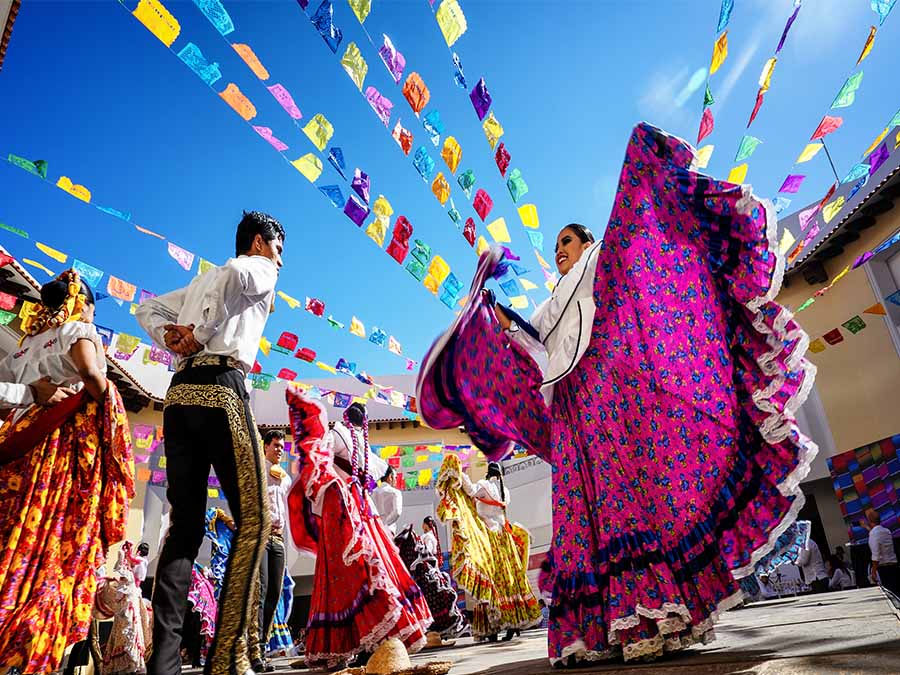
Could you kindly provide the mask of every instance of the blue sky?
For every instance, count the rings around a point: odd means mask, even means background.
[[[94,202],[134,213],[134,221],[217,263],[233,254],[233,233],[242,209],[264,209],[280,219],[288,231],[281,288],[294,297],[319,296],[335,317],[348,323],[352,314],[395,335],[415,360],[454,316],[300,175],[117,2],[45,2],[23,2],[0,79],[4,124],[0,126],[0,152],[47,160],[51,179],[66,175],[91,189]],[[676,106],[692,73],[709,65],[720,1],[564,2],[463,1],[469,29],[456,45],[470,86],[485,76],[514,166],[520,168],[531,190],[524,201],[537,204],[550,260],[557,228],[573,220],[600,231],[607,220],[629,131],[643,119],[694,141],[702,105],[703,87]],[[356,41],[369,65],[367,80],[395,103],[391,127],[398,117],[447,171],[344,0],[335,1],[335,22],[345,34],[337,55],[331,53],[294,1],[225,2],[237,29],[226,39],[250,44],[272,76],[290,90],[307,120],[320,111],[336,126],[332,144],[342,147],[350,170],[358,166],[371,176],[373,197],[383,193],[393,205],[467,286],[477,261],[471,249],[338,63],[347,42]],[[779,60],[766,101],[750,132],[764,141],[750,160],[748,180],[761,195],[772,197],[849,73],[876,17],[866,0],[806,0]],[[18,256],[35,258],[57,272],[62,266],[33,248],[38,240],[157,294],[188,283],[191,277],[168,256],[164,244],[3,162],[0,166],[0,220],[31,233],[29,242],[0,229],[0,242]],[[451,59],[426,0],[375,0],[366,27],[376,41],[386,32],[431,89],[431,103],[463,147],[462,169],[471,168],[496,203],[490,218],[503,215],[535,283],[543,281],[467,95],[453,84]],[[708,172],[726,177],[754,102],[760,70],[773,51],[792,7],[792,0],[738,0],[729,27],[729,58],[711,80],[717,128],[707,141],[717,145]],[[900,52],[896,15],[880,28],[855,105],[841,111],[845,125],[828,140],[838,172],[846,172],[900,106],[891,56]],[[271,127],[292,160],[315,149],[192,2],[167,2],[182,26],[175,51],[191,40],[220,65],[224,77],[214,88],[235,82],[259,109],[253,123]],[[344,356],[372,373],[402,373],[404,360],[281,302],[265,333],[272,339],[288,329],[329,364]],[[804,167],[809,177],[794,207],[820,198],[833,178],[823,153]],[[127,309],[104,300],[97,322],[135,335],[140,331]],[[309,379],[323,373],[295,359],[274,355],[262,362],[269,373],[288,366]],[[475,213],[453,180],[453,197],[464,218]],[[327,166],[317,184],[338,183],[346,197],[350,188]]]

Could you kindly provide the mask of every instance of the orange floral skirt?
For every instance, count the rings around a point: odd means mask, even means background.
[[[0,430],[0,457],[20,456],[0,462],[0,668],[16,666],[27,674],[58,670],[66,647],[86,637],[90,623],[99,566],[104,563],[108,547],[124,538],[129,506],[134,496],[134,469],[130,433],[126,412],[117,390],[111,381],[104,401],[98,403],[85,394],[64,419],[52,409],[33,407],[18,421],[5,423]],[[23,454],[9,451],[22,437],[35,438],[35,430],[42,432],[33,446]]]

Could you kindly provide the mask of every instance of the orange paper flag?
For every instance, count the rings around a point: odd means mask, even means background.
[[[240,90],[234,83],[229,83],[224,91],[219,93],[219,96],[245,120],[248,121],[256,117],[257,112],[255,107],[252,103]]]
[[[864,310],[864,313],[869,314],[884,316],[887,314],[885,309],[883,305],[879,302]]]
[[[269,79],[269,72],[262,64],[249,45],[245,44],[236,43],[231,45],[244,61],[247,65],[260,80],[265,80]]]

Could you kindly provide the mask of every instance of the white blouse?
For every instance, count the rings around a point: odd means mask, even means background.
[[[53,328],[34,336],[26,337],[21,347],[7,355],[0,363],[0,381],[27,384],[48,376],[54,384],[81,389],[83,383],[76,366],[70,355],[71,347],[79,340],[84,339],[93,342],[96,348],[97,365],[102,373],[106,374],[106,360],[102,341],[93,324],[77,321],[71,321],[57,328]]]
[[[502,502],[498,481],[486,479],[480,480],[473,485],[465,473],[461,473],[462,487],[467,494],[475,499],[477,512],[489,529],[495,532],[501,531],[506,523],[505,508],[483,502],[480,498],[486,498],[498,502]],[[510,494],[507,490],[506,501],[508,506]]]
[[[423,532],[420,539],[426,551],[431,555],[436,556],[438,549],[438,541],[433,531]]]
[[[543,377],[542,393],[548,403],[552,401],[553,385],[567,375],[573,369],[587,349],[596,310],[593,294],[597,263],[602,242],[596,242],[583,252],[581,257],[567,274],[561,278],[550,297],[538,306],[531,318],[531,323],[540,337],[540,344],[521,330],[512,329],[511,334],[515,339],[533,354],[544,372]]]
[[[354,427],[349,427],[338,421],[334,423],[334,428],[327,434],[327,442],[331,442],[333,451],[335,457],[339,457],[351,463],[351,454],[353,450],[353,436],[356,435],[357,449],[357,465],[360,469],[364,466],[365,458],[364,453],[368,451],[369,464],[368,471],[369,476],[376,482],[382,478],[387,470],[387,463],[368,449],[362,429]],[[349,477],[336,463],[335,468],[339,475],[345,479]]]
[[[372,491],[371,496],[377,511],[384,525],[389,529],[392,534],[396,534],[396,525],[402,513],[402,493],[396,487],[382,483],[376,489]]]

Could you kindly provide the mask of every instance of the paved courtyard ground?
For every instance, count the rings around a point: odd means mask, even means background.
[[[696,647],[649,664],[625,664],[620,661],[569,671],[574,673],[691,675],[900,675],[900,611],[879,588],[782,599],[758,603],[725,614],[716,629],[717,640],[709,645]],[[433,660],[450,660],[455,663],[450,675],[496,674],[501,675],[537,675],[566,672],[552,669],[546,658],[546,632],[530,631],[510,643],[475,644],[469,639],[461,640],[452,648],[426,651],[413,657],[415,664]],[[278,675],[307,672],[289,670],[289,658],[275,661]]]

